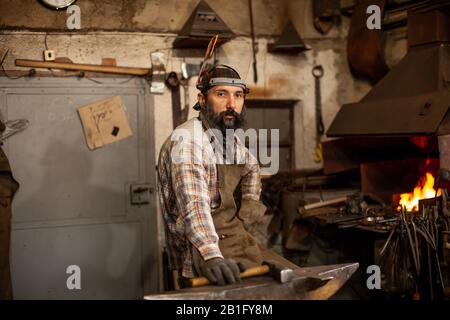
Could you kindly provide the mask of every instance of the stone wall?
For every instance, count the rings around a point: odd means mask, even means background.
[[[343,103],[358,101],[371,88],[367,82],[354,79],[350,73],[346,59],[346,38],[349,22],[349,18],[343,17],[340,25],[333,28],[327,35],[323,36],[314,29],[312,22],[312,0],[277,1],[253,0],[255,30],[258,45],[257,62],[259,81],[253,84],[251,43],[247,1],[235,0],[209,0],[208,3],[238,37],[218,48],[217,55],[219,62],[234,66],[247,81],[252,90],[250,98],[295,99],[301,100],[295,108],[295,165],[297,169],[319,168],[322,164],[314,162],[315,132],[315,114],[314,81],[310,71],[315,64],[321,64],[325,71],[322,83],[322,103],[324,122],[327,128]],[[81,30],[69,31],[65,28],[67,16],[65,11],[53,11],[42,6],[38,1],[24,0],[11,1],[0,0],[0,47],[9,49],[9,54],[4,64],[6,70],[22,69],[14,66],[14,58],[41,59],[46,40],[49,49],[55,50],[58,57],[67,57],[76,63],[99,64],[104,57],[115,58],[119,66],[151,67],[150,52],[157,50],[165,52],[168,58],[167,70],[180,72],[181,62],[186,58],[170,49],[172,42],[197,4],[198,0],[175,1],[143,0],[130,1],[124,0],[107,0],[103,1],[79,0],[75,3],[81,8]],[[267,53],[267,43],[274,41],[288,19],[292,20],[298,31],[312,50],[295,56]],[[155,95],[156,132],[155,143],[157,151],[172,129],[170,93],[168,89],[163,95]],[[195,77],[189,83],[189,105],[193,105],[196,99]],[[189,117],[195,116],[196,112],[190,110]],[[190,59],[195,62],[202,59]],[[390,47],[395,49],[395,43]]]

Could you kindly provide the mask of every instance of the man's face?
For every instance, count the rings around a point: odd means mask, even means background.
[[[211,123],[212,124],[220,129],[236,129],[242,126],[243,119],[244,121],[242,112],[244,107],[244,100],[245,96],[242,88],[234,86],[215,86],[208,90],[206,99],[202,93],[199,93],[198,100],[201,105],[207,104],[207,115]]]

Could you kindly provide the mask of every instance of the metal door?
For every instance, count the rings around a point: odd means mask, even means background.
[[[16,80],[0,78],[0,110],[5,120],[24,118],[29,120],[30,124],[26,130],[7,139],[3,147],[9,159],[13,173],[20,186],[13,203],[11,264],[14,298],[19,299],[141,299],[144,293],[158,290],[159,277],[158,258],[154,162],[154,129],[152,102],[144,81],[139,79],[128,81],[118,78],[99,79],[101,84],[87,79],[61,78],[24,78]],[[115,95],[121,96],[133,134],[128,138],[93,151],[88,150],[77,111],[78,107]],[[81,290],[67,285],[68,280],[73,284],[80,279]],[[68,266],[79,266],[80,273],[71,271]],[[79,279],[68,278],[80,275]]]
[[[266,145],[260,141],[258,143],[258,160],[260,154],[274,157],[272,154],[272,150],[278,154],[278,167],[279,171],[285,171],[292,170],[294,165],[293,156],[294,143],[293,134],[293,111],[292,107],[286,107],[278,108],[267,102],[267,106],[263,107],[255,107],[252,100],[247,101],[248,107],[246,111],[246,119],[247,127],[257,130],[262,129],[268,129],[269,131],[267,136],[268,144]],[[279,129],[279,137],[278,150],[271,144],[270,139],[271,136],[270,129]],[[264,168],[270,165],[261,163],[262,172],[264,172]]]

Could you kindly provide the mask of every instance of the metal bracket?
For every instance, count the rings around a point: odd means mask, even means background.
[[[132,205],[136,205],[149,204],[150,202],[150,196],[154,191],[154,190],[149,184],[141,183],[139,184],[131,184],[130,187],[130,197],[131,203]]]

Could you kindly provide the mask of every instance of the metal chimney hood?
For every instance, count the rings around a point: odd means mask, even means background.
[[[216,47],[235,37],[235,35],[231,30],[219,16],[216,12],[209,7],[206,2],[202,0],[188,19],[176,38],[173,43],[173,48],[206,48],[212,36],[220,34]]]
[[[285,53],[296,54],[311,49],[310,45],[306,45],[300,35],[297,31],[294,25],[290,19],[283,30],[281,35],[276,42],[272,44],[272,43],[268,44],[268,51],[272,53]]]
[[[398,136],[421,135],[441,135],[450,133],[450,0],[446,5],[439,8],[430,9],[412,10],[408,11],[408,53],[360,102],[343,105],[333,121],[327,133],[328,137],[360,136]]]

